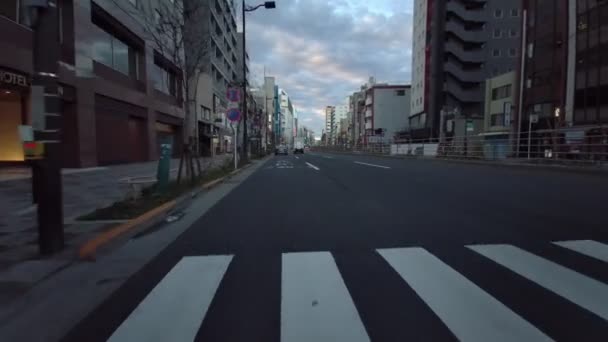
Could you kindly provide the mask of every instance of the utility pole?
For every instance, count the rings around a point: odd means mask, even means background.
[[[39,208],[37,214],[39,237],[38,241],[40,253],[44,255],[56,253],[64,248],[62,182],[61,173],[61,160],[62,154],[60,140],[60,131],[62,126],[61,115],[61,100],[58,79],[58,67],[60,55],[59,16],[58,18],[57,0],[25,0],[24,3],[30,16],[30,22],[34,31],[33,60],[34,73],[32,83],[32,118],[35,142],[43,146],[44,150],[43,158],[32,162],[33,193]]]
[[[244,127],[243,134],[243,138],[242,159],[245,164],[248,160],[248,136],[247,121],[248,115],[247,100],[247,63],[246,58],[247,54],[246,49],[246,18],[245,18],[247,10],[245,0],[242,0],[242,26],[243,30],[242,45],[242,57],[243,79],[242,89],[243,93],[243,123]]]

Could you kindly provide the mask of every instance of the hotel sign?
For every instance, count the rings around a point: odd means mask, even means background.
[[[0,85],[8,85],[27,88],[29,85],[28,76],[18,73],[11,71],[0,69]]]

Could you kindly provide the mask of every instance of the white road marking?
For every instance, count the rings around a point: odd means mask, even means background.
[[[364,165],[379,168],[387,169],[391,169],[390,167],[384,166],[373,164],[366,163],[362,162],[356,161],[354,163],[362,165]]]
[[[299,157],[297,156],[294,157],[297,159],[299,159]]]
[[[281,342],[323,342],[346,341],[352,342],[363,341],[370,341],[364,326],[330,252],[313,252],[311,253],[290,253],[282,255],[282,288],[281,311]]]
[[[377,167],[383,169],[390,169],[390,167],[386,166],[378,165],[374,164],[370,164],[361,162],[355,162],[355,164],[364,165],[368,166]]]
[[[308,162],[305,163],[309,166],[307,167],[309,167],[314,169],[318,171],[321,169],[316,166]]]
[[[560,246],[577,252],[600,260],[608,263],[608,245],[596,241],[590,240],[578,240],[576,241],[572,241],[552,242],[555,244]]]
[[[516,273],[559,295],[568,300],[607,320],[608,320],[608,286],[596,280],[589,277],[511,245],[499,245],[488,245],[466,246],[472,250],[498,263]]]
[[[388,249],[378,250],[379,254],[384,258],[435,313],[460,341],[550,341],[551,339],[521,317],[473,283],[423,248],[416,247],[412,248]]]
[[[148,341],[193,341],[198,331],[214,295],[232,259],[232,256],[201,256],[199,257],[183,257],[173,268],[156,286],[117,329],[107,341],[113,342]]]
[[[323,156],[323,158],[330,159],[334,159],[334,157],[328,156]]]

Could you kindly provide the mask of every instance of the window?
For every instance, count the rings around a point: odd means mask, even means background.
[[[497,28],[498,29],[494,29],[493,34],[493,38],[501,38],[502,36],[502,30]]]
[[[510,29],[509,32],[509,37],[513,37],[512,38],[517,36],[517,30],[513,29]]]
[[[493,49],[492,52],[492,56],[495,57],[500,57],[501,55],[501,51],[498,49]]]
[[[504,126],[505,122],[505,115],[502,113],[498,113],[500,114],[492,114],[490,117],[490,125],[493,126]]]
[[[514,48],[510,48],[509,51],[509,56],[512,57],[516,57],[517,55],[517,50]]]
[[[93,45],[93,59],[126,75],[138,78],[138,73],[137,66],[138,60],[137,53],[135,50],[119,39],[100,29],[95,32],[96,33],[95,42]]]
[[[174,73],[159,65],[155,63],[153,67],[151,75],[154,86],[154,88],[166,94],[172,95],[176,96],[176,78]]]
[[[492,89],[492,101],[499,100],[510,97],[512,92],[512,87],[510,84]]]
[[[517,9],[511,9],[511,13],[510,11],[511,17],[518,17],[519,15],[519,10]]]
[[[396,96],[405,96],[405,90],[396,90]]]
[[[496,9],[494,13],[495,18],[502,18],[503,16],[503,11],[500,9]]]

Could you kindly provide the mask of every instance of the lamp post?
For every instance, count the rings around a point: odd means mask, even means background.
[[[247,121],[248,114],[247,111],[247,70],[246,55],[247,57],[246,48],[246,13],[254,11],[261,7],[268,9],[272,9],[276,8],[275,1],[267,1],[256,6],[250,7],[246,6],[245,0],[242,0],[242,27],[243,31],[242,46],[242,56],[243,78],[242,87],[243,97],[242,95],[243,103],[243,138],[242,161],[248,161],[248,144]]]

